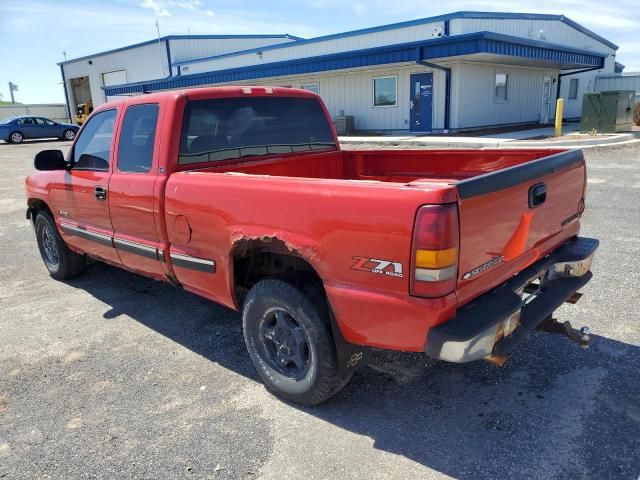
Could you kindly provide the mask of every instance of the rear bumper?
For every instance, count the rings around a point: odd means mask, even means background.
[[[535,329],[538,325],[592,278],[590,270],[593,255],[599,243],[596,239],[576,237],[558,248],[511,279],[500,286],[484,294],[458,310],[454,318],[447,322],[431,329],[428,334],[425,351],[430,357],[451,362],[460,363],[481,359],[488,355],[503,355],[509,353],[515,345]],[[533,287],[538,290],[528,296],[526,292]]]

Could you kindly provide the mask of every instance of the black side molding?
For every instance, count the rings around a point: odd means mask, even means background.
[[[542,177],[584,162],[582,150],[570,150],[555,154],[519,165],[463,180],[455,184],[461,198],[466,199],[494,192],[538,179]]]

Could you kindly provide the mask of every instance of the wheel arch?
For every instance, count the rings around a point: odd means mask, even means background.
[[[52,211],[48,205],[45,201],[39,198],[32,197],[28,199],[27,205],[28,205],[26,216],[26,218],[31,220],[35,224],[36,218],[39,212],[45,211],[51,215],[52,219],[55,218]]]
[[[259,237],[242,237],[234,242],[230,255],[230,281],[235,304],[241,309],[245,295],[256,283],[265,278],[274,277],[305,280],[318,289],[326,296],[323,280],[309,260],[300,250],[291,246],[277,236],[261,236]]]

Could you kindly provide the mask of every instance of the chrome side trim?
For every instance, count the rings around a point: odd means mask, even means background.
[[[61,223],[60,225],[62,229],[65,233],[96,242],[107,246],[114,247],[113,242],[113,238],[112,236],[88,230],[86,228],[80,227],[65,223]]]
[[[215,273],[215,262],[212,260],[195,257],[183,254],[175,253],[171,252],[170,256],[172,263],[176,266],[182,267],[204,272],[211,273]]]
[[[117,238],[114,238],[114,243],[116,248],[128,252],[157,260],[158,256],[157,249],[140,243],[134,242],[129,241]]]

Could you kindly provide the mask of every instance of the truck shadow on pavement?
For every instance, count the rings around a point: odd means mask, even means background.
[[[595,335],[591,349],[582,350],[564,338],[536,332],[525,342],[503,368],[480,362],[458,365],[432,361],[423,355],[380,351],[375,354],[372,364],[356,373],[347,387],[334,398],[319,406],[310,408],[293,407],[348,431],[372,438],[374,448],[399,455],[455,478],[469,479],[520,478],[637,478],[640,467],[640,347]],[[95,264],[82,276],[67,283],[73,287],[83,289],[112,308],[104,316],[106,320],[126,315],[190,350],[254,381],[259,381],[245,350],[239,314],[170,286],[102,264]]]

